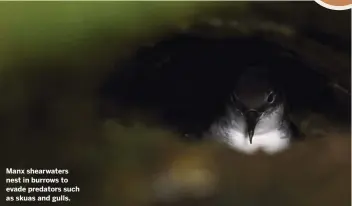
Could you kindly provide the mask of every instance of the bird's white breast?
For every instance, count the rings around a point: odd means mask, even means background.
[[[246,133],[246,124],[243,116],[238,114],[230,113],[228,117],[230,124],[222,125],[224,124],[215,124],[212,130],[215,134],[219,134],[226,138],[220,138],[226,141],[226,143],[236,150],[248,154],[253,154],[260,150],[265,152],[269,154],[274,154],[284,150],[288,148],[290,144],[290,133],[284,129],[281,121],[283,114],[283,107],[279,106],[273,111],[269,114],[263,115],[257,125],[252,140],[252,145],[250,142]]]
[[[274,154],[278,152],[282,151],[288,148],[290,144],[290,138],[285,138],[283,133],[277,129],[270,131],[266,133],[254,134],[251,145],[247,136],[242,133],[237,131],[231,128],[228,132],[227,143],[233,148],[238,151],[243,152],[249,154],[253,154],[260,150],[265,152],[269,154]]]

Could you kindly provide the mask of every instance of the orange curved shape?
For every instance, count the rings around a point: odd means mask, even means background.
[[[323,2],[330,5],[335,6],[345,6],[352,5],[352,0],[320,0]]]

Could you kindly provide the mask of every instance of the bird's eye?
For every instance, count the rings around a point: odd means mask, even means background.
[[[276,94],[275,96],[275,94],[272,90],[268,95],[266,101],[271,104],[275,101]]]

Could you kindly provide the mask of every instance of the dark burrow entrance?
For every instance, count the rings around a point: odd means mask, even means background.
[[[193,134],[199,136],[208,129],[211,123],[223,114],[225,103],[233,90],[236,79],[242,71],[251,67],[264,67],[271,70],[280,77],[290,108],[292,118],[300,128],[306,119],[313,115],[322,116],[328,120],[326,124],[334,124],[349,130],[350,120],[350,103],[349,88],[345,91],[339,91],[344,98],[336,98],[336,86],[332,86],[332,79],[324,74],[318,65],[307,64],[306,59],[298,52],[292,51],[279,44],[267,40],[260,35],[243,37],[221,38],[203,37],[192,34],[179,34],[168,38],[152,46],[140,48],[136,55],[116,67],[116,71],[111,73],[102,88],[101,92],[104,98],[110,104],[104,104],[102,112],[103,116],[123,119],[131,114],[136,109],[151,112],[159,117],[163,126],[182,133]],[[318,124],[324,129],[324,124]]]

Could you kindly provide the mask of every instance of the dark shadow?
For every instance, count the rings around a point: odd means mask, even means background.
[[[310,110],[327,114],[336,108],[333,96],[328,87],[328,78],[316,72],[320,68],[313,68],[305,64],[303,59],[297,54],[271,42],[267,41],[259,36],[240,38],[217,39],[181,34],[160,42],[153,47],[141,48],[135,56],[124,63],[124,66],[116,68],[116,72],[110,75],[101,91],[104,98],[113,102],[112,107],[116,107],[128,113],[128,109],[135,107],[158,112],[165,125],[184,133],[199,134],[207,130],[209,126],[218,116],[222,114],[224,105],[233,89],[237,76],[245,69],[252,66],[266,67],[273,71],[274,75],[279,75],[292,111]],[[349,121],[350,113],[346,114],[346,110],[338,117]],[[111,116],[112,111],[105,108],[103,113],[104,117]]]

